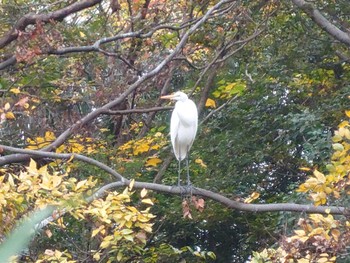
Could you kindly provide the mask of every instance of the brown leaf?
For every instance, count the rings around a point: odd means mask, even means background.
[[[205,203],[204,199],[200,198],[201,199],[198,199],[197,203],[198,205],[197,210],[200,210],[198,211],[203,212],[205,205]]]
[[[193,219],[191,213],[188,201],[185,198],[182,203],[183,215],[184,219],[185,218]]]
[[[16,106],[22,107],[23,108],[27,103],[29,99],[28,95],[27,97],[25,97],[19,100],[15,105]]]

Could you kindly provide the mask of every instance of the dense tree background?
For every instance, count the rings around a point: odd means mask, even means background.
[[[332,191],[342,184],[347,186],[345,163],[335,161],[337,152],[348,151],[345,130],[350,92],[350,8],[347,1],[229,1],[191,1],[153,0],[9,1],[3,0],[0,9],[0,39],[1,57],[0,68],[0,161],[2,209],[0,237],[4,242],[18,220],[45,203],[71,207],[69,211],[44,228],[20,257],[27,261],[49,260],[87,262],[170,262],[244,262],[249,259],[255,262],[307,262],[294,260],[346,260],[349,228],[340,236],[332,229],[332,238],[341,240],[338,246],[310,241],[316,247],[314,251],[291,245],[285,241],[301,223],[301,218],[308,218],[304,211],[284,212],[283,203],[348,206],[346,187],[344,198],[326,191],[328,201],[320,202],[297,189],[314,173],[317,179],[325,183],[317,171],[333,170],[326,165],[331,163],[342,177],[331,186]],[[90,203],[81,201],[105,185],[122,179],[97,165],[80,162],[78,157],[26,154],[21,149],[80,154],[105,164],[126,178],[142,182],[176,185],[178,165],[172,154],[168,138],[169,108],[159,96],[178,90],[187,92],[199,106],[200,128],[191,152],[191,177],[195,187],[209,190],[239,202],[266,204],[281,203],[281,212],[254,213],[235,210],[208,198],[203,209],[200,197],[194,201],[158,191],[139,192],[132,187],[112,189],[125,197],[112,192]],[[281,246],[290,256],[283,260],[263,249]],[[336,226],[346,226],[346,217],[339,216]],[[120,218],[128,218],[128,210],[133,223],[119,222]],[[146,212],[135,212],[145,209],[144,205],[152,207]],[[45,184],[45,175],[53,185]]]

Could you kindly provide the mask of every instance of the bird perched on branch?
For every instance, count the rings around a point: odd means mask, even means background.
[[[196,135],[198,124],[198,113],[197,108],[194,102],[188,98],[186,94],[180,91],[178,91],[171,95],[162,96],[161,99],[168,99],[176,101],[175,107],[172,113],[170,125],[170,129],[171,141],[176,159],[177,159],[179,164],[178,171],[178,185],[180,185],[181,175],[181,161],[186,159],[187,175],[187,184],[190,185],[189,168],[189,151],[194,141]]]

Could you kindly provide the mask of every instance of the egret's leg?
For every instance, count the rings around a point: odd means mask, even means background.
[[[182,185],[181,184],[181,161],[179,158],[178,163],[178,186]]]
[[[187,185],[190,186],[191,184],[190,176],[190,172],[189,157],[190,159],[189,155],[190,155],[187,147],[186,161],[187,175]]]

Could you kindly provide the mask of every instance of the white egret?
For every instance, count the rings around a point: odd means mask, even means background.
[[[165,99],[170,99],[176,101],[175,107],[172,113],[171,119],[170,128],[171,141],[176,159],[177,159],[179,164],[178,171],[178,185],[180,185],[181,161],[186,158],[187,174],[187,184],[190,185],[189,170],[189,151],[194,141],[196,135],[198,124],[198,113],[197,108],[194,102],[188,98],[188,97],[185,93],[178,91],[171,95],[163,96],[160,98]]]

